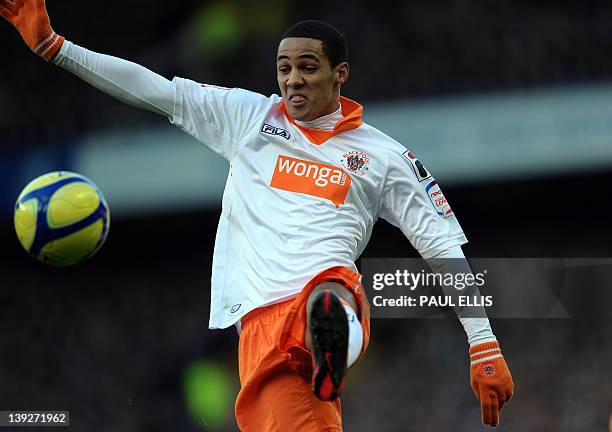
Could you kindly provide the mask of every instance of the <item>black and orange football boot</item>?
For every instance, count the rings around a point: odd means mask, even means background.
[[[347,367],[347,359],[349,335],[349,329],[346,311],[338,296],[330,290],[323,290],[316,294],[310,313],[309,329],[311,334],[313,357],[313,371],[312,382],[314,395],[324,401],[331,401],[338,397],[343,391]]]

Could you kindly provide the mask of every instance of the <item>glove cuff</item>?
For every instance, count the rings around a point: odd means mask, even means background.
[[[47,61],[51,61],[55,57],[59,51],[64,41],[64,37],[58,35],[53,31],[51,35],[38,44],[33,50],[34,53],[42,57]]]
[[[479,344],[474,346],[469,349],[470,359],[471,363],[470,366],[476,365],[485,361],[492,360],[498,358],[502,358],[502,356],[499,343],[496,341]]]

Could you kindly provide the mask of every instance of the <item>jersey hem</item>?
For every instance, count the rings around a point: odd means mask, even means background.
[[[220,322],[214,322],[211,320],[208,327],[210,330],[225,329],[230,327],[238,322],[246,315],[252,311],[256,309],[269,306],[289,300],[296,298],[299,295],[303,288],[297,292],[272,300],[260,305],[249,308],[245,308],[243,312],[240,315],[233,317],[229,320],[224,320]]]

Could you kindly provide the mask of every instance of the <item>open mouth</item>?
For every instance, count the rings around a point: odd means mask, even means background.
[[[300,106],[305,104],[307,100],[307,98],[303,95],[299,94],[295,94],[291,96],[290,95],[289,100],[290,104],[294,106]]]

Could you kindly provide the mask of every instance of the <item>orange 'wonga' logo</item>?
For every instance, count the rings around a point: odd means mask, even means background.
[[[337,207],[345,202],[351,182],[351,178],[342,170],[332,165],[323,164],[279,155],[277,161],[274,173],[271,181],[270,186],[279,189],[306,194],[330,200]]]

